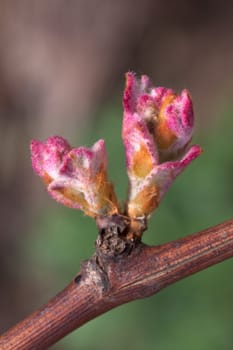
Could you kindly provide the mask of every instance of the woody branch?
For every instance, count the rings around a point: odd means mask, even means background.
[[[233,220],[227,222],[186,237],[158,246],[150,247],[138,242],[128,254],[121,254],[117,257],[110,256],[97,247],[96,255],[82,264],[80,272],[67,287],[50,301],[0,337],[0,348],[6,350],[13,350],[45,349],[72,331],[99,315],[115,307],[133,300],[146,297],[158,292],[169,285],[188,276],[233,256]]]

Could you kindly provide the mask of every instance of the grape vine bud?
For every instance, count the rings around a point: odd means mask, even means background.
[[[107,157],[104,140],[100,140],[94,144],[92,148],[78,147],[80,148],[71,148],[67,141],[58,136],[54,136],[47,139],[45,143],[34,140],[31,143],[31,154],[33,167],[35,171],[44,181],[47,187],[49,194],[57,201],[69,207],[76,208],[83,210],[85,214],[94,217],[101,215],[112,215],[118,213],[118,204],[113,185],[108,181],[106,167],[107,161]]]
[[[142,76],[139,81],[133,73],[126,73],[126,85],[123,100],[124,114],[122,135],[125,148],[127,169],[130,185],[126,210],[128,215],[133,218],[146,217],[156,208],[173,181],[185,168],[194,159],[202,152],[201,148],[197,145],[193,146],[186,152],[187,146],[191,140],[193,129],[193,111],[191,98],[185,89],[180,95],[176,95],[173,90],[161,87],[154,87],[147,76]]]

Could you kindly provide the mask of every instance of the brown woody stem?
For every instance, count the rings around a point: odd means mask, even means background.
[[[233,220],[232,220],[200,232],[159,246],[150,247],[138,242],[129,253],[114,257],[94,255],[91,259],[83,263],[79,275],[61,292],[50,301],[0,337],[0,349],[9,350],[24,350],[45,349],[75,329],[99,315],[115,307],[127,302],[154,294],[163,288],[179,280],[233,256]]]

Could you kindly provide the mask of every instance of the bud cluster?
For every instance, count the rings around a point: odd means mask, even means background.
[[[69,207],[80,209],[87,215],[95,218],[102,217],[109,217],[115,215],[125,215],[134,222],[141,219],[146,220],[156,208],[174,180],[191,162],[201,154],[202,150],[197,144],[188,149],[188,145],[191,141],[194,123],[192,102],[188,90],[183,90],[179,96],[173,90],[162,87],[154,87],[148,77],[144,75],[139,79],[129,71],[126,75],[126,85],[123,98],[123,105],[124,109],[122,135],[126,156],[126,165],[129,181],[129,190],[125,209],[121,211],[112,183],[107,180],[107,157],[104,139],[100,140],[94,144],[92,148],[81,147],[73,149],[66,140],[58,136],[49,137],[45,143],[33,139],[31,146],[32,163],[35,171],[43,180],[50,195],[57,201]]]

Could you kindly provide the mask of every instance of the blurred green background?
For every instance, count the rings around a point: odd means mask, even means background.
[[[0,260],[0,330],[5,330],[62,289],[78,272],[80,263],[94,252],[96,233],[95,223],[80,212],[60,206],[49,198],[42,183],[32,172],[28,146],[31,138],[44,139],[53,134],[63,135],[74,145],[90,146],[99,138],[105,138],[109,159],[109,176],[115,184],[117,192],[123,203],[127,189],[127,178],[125,173],[123,148],[120,135],[122,115],[121,98],[124,85],[124,74],[128,69],[150,75],[155,84],[174,88],[179,91],[184,87],[189,89],[193,98],[196,118],[196,130],[193,141],[203,146],[204,152],[176,181],[151,219],[143,239],[146,244],[158,244],[181,237],[232,218],[233,200],[232,180],[233,176],[233,104],[232,100],[233,84],[232,73],[233,51],[232,39],[233,29],[233,5],[227,1],[221,4],[217,1],[178,1],[168,4],[161,1],[74,1],[16,1],[5,2],[0,0],[0,134],[2,143],[0,177],[1,203]],[[233,283],[232,278],[233,260],[228,260],[173,285],[152,297],[124,305],[93,320],[52,347],[54,350],[143,349],[194,349],[205,350],[232,349],[233,339]]]

